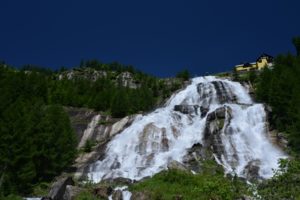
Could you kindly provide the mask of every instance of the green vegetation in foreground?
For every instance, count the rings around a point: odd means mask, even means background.
[[[290,160],[291,161],[286,160],[282,160],[280,163],[280,169],[278,170],[273,178],[269,180],[265,180],[265,181],[258,185],[258,192],[262,199],[270,199],[274,200],[291,199],[291,200],[295,199],[299,200],[300,198],[300,162],[299,157],[298,159]]]
[[[236,177],[230,178],[225,177],[222,171],[218,171],[218,170],[214,173],[206,171],[202,173],[198,174],[193,174],[189,172],[177,170],[173,169],[173,170],[164,171],[160,173],[155,175],[151,178],[139,183],[130,186],[130,191],[135,192],[143,192],[149,199],[154,200],[173,200],[179,197],[185,200],[205,200],[210,199],[221,200],[230,200],[239,198],[249,193],[246,183],[240,180]],[[210,163],[207,169],[210,167],[215,168]]]
[[[84,191],[80,193],[75,199],[76,200],[99,200],[99,198],[95,197],[92,193],[91,191]]]

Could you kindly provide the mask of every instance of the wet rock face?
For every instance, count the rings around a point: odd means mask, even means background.
[[[201,118],[205,117],[207,114],[209,110],[209,107],[200,106]]]
[[[167,151],[169,148],[169,141],[166,134],[166,129],[164,128],[160,128],[156,126],[152,123],[151,123],[147,125],[146,125],[139,137],[139,145],[137,146],[138,150],[137,152],[142,155],[146,154],[147,153],[147,149],[150,145],[152,150],[153,149],[154,152]],[[152,160],[154,155],[149,155],[149,161]],[[161,142],[158,142],[158,139],[161,138]]]
[[[227,106],[223,106],[208,114],[207,118],[206,119],[206,126],[205,128],[203,141],[204,143],[204,148],[211,149],[214,154],[220,159],[221,159],[222,154],[223,156],[225,151],[224,149],[224,145],[222,141],[222,138],[221,133],[228,134],[229,130],[226,130],[226,124],[229,124],[231,120],[232,116],[232,112],[231,108]]]
[[[226,89],[229,88],[228,84],[226,82],[216,81],[212,81],[212,85],[213,84],[216,91],[216,93],[219,103],[223,104],[226,103],[236,103],[237,99],[237,97],[231,92],[233,91]]]
[[[189,169],[193,171],[198,173],[201,172],[201,161],[204,159],[209,159],[209,155],[205,150],[203,147],[203,145],[199,143],[195,144],[189,149],[187,153],[183,158],[183,162],[184,166],[185,166]]]
[[[76,170],[75,177],[80,180],[86,179],[86,173],[88,172],[89,164],[95,162],[104,158],[105,154],[106,145],[114,136],[118,134],[127,127],[131,124],[137,115],[128,116],[122,119],[115,119],[108,116],[103,116],[98,113],[92,112],[93,117],[89,117],[90,121],[85,123],[86,129],[82,131],[83,133],[77,133],[77,135],[81,134],[78,145],[79,149],[84,147],[84,146],[88,140],[94,142],[96,145],[93,147],[91,152],[80,154],[75,161],[75,163],[73,166]],[[76,119],[81,119],[85,117],[85,112],[77,112],[72,122],[72,126],[75,122],[76,124]],[[78,111],[74,108],[72,108],[73,112]],[[74,130],[76,131],[80,131],[82,130]]]
[[[259,174],[260,166],[259,168],[260,162],[259,160],[254,160],[249,162],[248,163],[245,167],[244,172],[244,173],[246,176],[247,180],[256,180],[260,178]]]
[[[228,83],[221,81],[213,81],[209,84],[205,84],[201,83],[197,85],[197,93],[198,91],[200,97],[203,101],[202,105],[207,106],[211,104],[213,102],[212,101],[216,100],[220,103],[222,104],[227,103],[236,103],[237,101],[237,97],[233,94],[231,90],[227,89],[230,88]]]
[[[197,105],[175,105],[174,110],[175,111],[182,112],[180,113],[187,114],[191,114],[198,115],[198,110],[199,106]]]

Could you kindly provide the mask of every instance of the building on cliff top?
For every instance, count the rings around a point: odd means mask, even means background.
[[[233,68],[238,72],[244,72],[261,70],[266,67],[272,67],[273,63],[273,57],[267,54],[263,54],[257,58],[256,62],[249,63],[245,63],[237,65]]]

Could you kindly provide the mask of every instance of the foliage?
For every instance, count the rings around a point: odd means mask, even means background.
[[[31,65],[24,66],[21,70],[17,70],[3,63],[0,64],[0,169],[0,195],[17,194],[25,195],[34,192],[33,190],[38,190],[36,185],[41,182],[46,182],[51,181],[53,177],[59,174],[73,162],[76,152],[76,138],[70,125],[70,121],[62,106],[88,107],[110,113],[115,117],[120,117],[141,111],[147,111],[153,108],[162,95],[170,94],[174,89],[173,84],[169,85],[164,81],[142,73],[130,66],[124,66],[118,63],[106,64],[102,64],[97,61],[82,62],[81,68],[74,69],[84,73],[91,68],[106,71],[107,76],[100,77],[96,80],[91,80],[80,77],[58,79],[60,73],[65,73],[65,69],[62,68],[60,72],[54,72],[50,70]],[[123,72],[128,72],[132,73],[133,78],[140,87],[135,89],[126,87],[118,83],[117,76]],[[85,151],[91,151],[91,144],[87,144]]]
[[[93,140],[88,139],[85,144],[83,148],[83,151],[87,153],[90,152],[91,152],[92,149],[95,144],[95,142],[91,141]]]
[[[68,116],[64,111],[62,107],[58,105],[46,105],[48,95],[46,75],[36,72],[27,73],[12,70],[8,69],[0,69],[0,100],[1,102],[0,109],[0,195],[6,195],[11,193],[26,194],[32,192],[33,186],[40,181],[48,181],[58,174],[72,162],[76,153],[75,146],[75,136],[71,128]]]
[[[252,70],[248,72],[244,72],[239,74],[234,68],[232,75],[234,81],[243,82],[250,82],[251,84],[255,84],[257,82],[258,72],[254,70]]]
[[[264,199],[271,199],[275,200],[288,199],[300,199],[300,175],[299,177],[300,171],[300,161],[295,159],[293,160],[281,160],[280,163],[280,167],[273,178],[269,180],[267,180],[260,184],[258,188],[259,195]]]
[[[75,200],[97,200],[98,198],[94,196],[91,192],[87,191],[85,191],[81,192],[78,196],[76,196]]]
[[[33,188],[32,196],[36,196],[39,197],[43,196],[47,196],[48,193],[50,189],[51,185],[49,182],[39,182],[41,183],[37,183]]]
[[[23,198],[19,196],[15,195],[7,195],[9,196],[1,197],[0,195],[0,200],[23,200]]]
[[[275,58],[275,63],[272,69],[265,68],[261,74],[258,79],[256,94],[257,99],[268,104],[272,107],[272,113],[271,124],[279,130],[287,133],[289,140],[291,146],[295,151],[300,152],[300,78],[300,56],[294,56],[290,54],[285,55],[280,55]]]
[[[165,98],[169,97],[171,93],[182,86],[182,81],[178,83],[178,81],[171,84],[167,84],[166,81],[144,74],[135,69],[131,66],[124,66],[117,63],[103,64],[95,60],[80,63],[82,68],[72,70],[79,71],[83,74],[87,71],[94,69],[106,72],[106,75],[98,77],[96,81],[81,77],[75,77],[70,80],[67,78],[60,80],[51,80],[48,85],[48,93],[49,102],[53,104],[61,104],[65,106],[84,107],[88,107],[93,109],[111,113],[113,117],[120,118],[130,114],[136,113],[140,111],[148,111],[157,105],[162,96]],[[130,72],[133,80],[138,86],[138,88],[129,88],[122,85],[119,75],[124,72]]]
[[[188,70],[186,69],[177,73],[176,78],[180,78],[184,80],[185,81],[189,80],[190,76],[190,74]]]
[[[292,42],[296,49],[297,55],[300,56],[300,37],[294,37],[292,40]]]
[[[176,170],[170,170],[168,171],[164,171],[160,173],[155,175],[150,179],[144,181],[131,186],[129,189],[134,192],[140,191],[148,195],[149,195],[149,199],[162,199],[166,200],[170,199],[176,199],[176,197],[180,197],[183,199],[206,199],[236,199],[248,193],[246,184],[235,177],[232,180],[228,178],[224,177],[224,174],[220,172],[216,174],[209,173],[206,171],[200,174],[192,174],[188,172]]]
[[[274,65],[271,69],[265,68],[258,78],[255,95],[257,99],[268,104],[272,107],[271,120],[272,126],[282,132],[285,132],[288,137],[289,143],[292,150],[290,152],[296,155],[292,160],[280,160],[280,168],[272,179],[265,181],[258,185],[258,191],[263,199],[300,199],[300,184],[299,186],[300,178],[300,161],[298,155],[300,151],[300,72],[299,37],[292,40],[297,50],[297,56],[289,54],[276,56]]]

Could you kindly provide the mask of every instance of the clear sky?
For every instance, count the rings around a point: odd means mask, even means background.
[[[78,65],[82,59],[97,59],[103,62],[117,61],[124,64],[130,64],[143,71],[160,76],[171,76],[180,70],[185,68],[190,70],[194,75],[201,75],[207,72],[211,73],[231,70],[234,65],[244,61],[253,61],[263,52],[276,56],[278,53],[295,52],[291,42],[292,37],[300,34],[300,0],[175,0],[140,0],[136,1],[124,0],[0,0],[0,59],[11,65],[20,66],[27,64],[39,65],[56,69],[62,66],[70,67]]]

